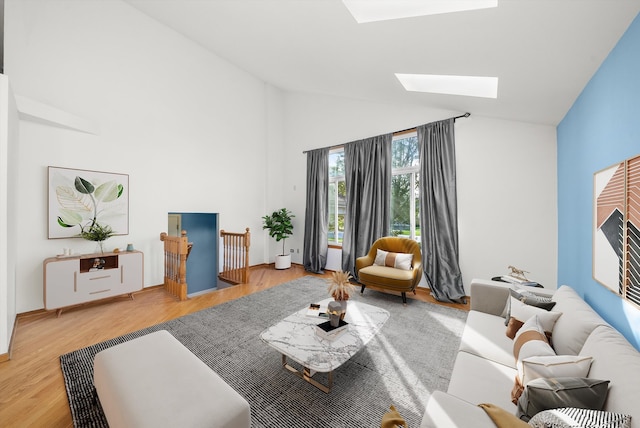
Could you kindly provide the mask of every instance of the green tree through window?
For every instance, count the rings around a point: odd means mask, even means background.
[[[419,152],[417,138],[417,133],[413,131],[395,136],[392,141],[392,157],[391,208],[391,219],[390,230],[392,235],[401,236],[420,241],[420,233],[419,218],[420,214],[419,193]],[[344,219],[346,204],[346,190],[344,160],[344,148],[340,148],[330,151],[329,158],[329,221],[328,240],[330,245],[341,245],[344,231]]]

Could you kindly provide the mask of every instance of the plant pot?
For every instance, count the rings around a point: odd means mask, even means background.
[[[277,255],[275,259],[275,269],[287,269],[291,267],[291,255],[289,254],[287,255]]]

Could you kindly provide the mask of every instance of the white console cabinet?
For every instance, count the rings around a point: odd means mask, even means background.
[[[127,294],[132,298],[132,293],[141,290],[143,286],[143,253],[138,251],[80,255],[72,257],[54,257],[44,260],[44,303],[47,310],[58,309],[58,317],[63,308],[101,299]]]

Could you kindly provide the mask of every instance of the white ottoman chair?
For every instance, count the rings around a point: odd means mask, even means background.
[[[248,402],[233,389],[225,381],[185,347],[165,329],[129,341],[99,352],[94,358],[94,384],[110,428],[127,427],[209,427],[232,428],[251,427],[250,408]]]

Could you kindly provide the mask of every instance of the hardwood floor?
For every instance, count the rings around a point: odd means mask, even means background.
[[[151,287],[135,294],[134,300],[124,297],[112,299],[65,310],[59,318],[52,312],[39,311],[19,316],[16,324],[11,359],[0,364],[0,427],[73,427],[59,360],[60,355],[106,340],[269,288],[309,274],[299,265],[293,265],[291,269],[275,270],[272,265],[252,267],[250,275],[250,283],[227,287],[180,302],[165,292],[162,287]],[[427,290],[419,289],[417,295],[408,294],[408,297],[436,303]],[[468,310],[468,305],[446,304],[448,306]]]

